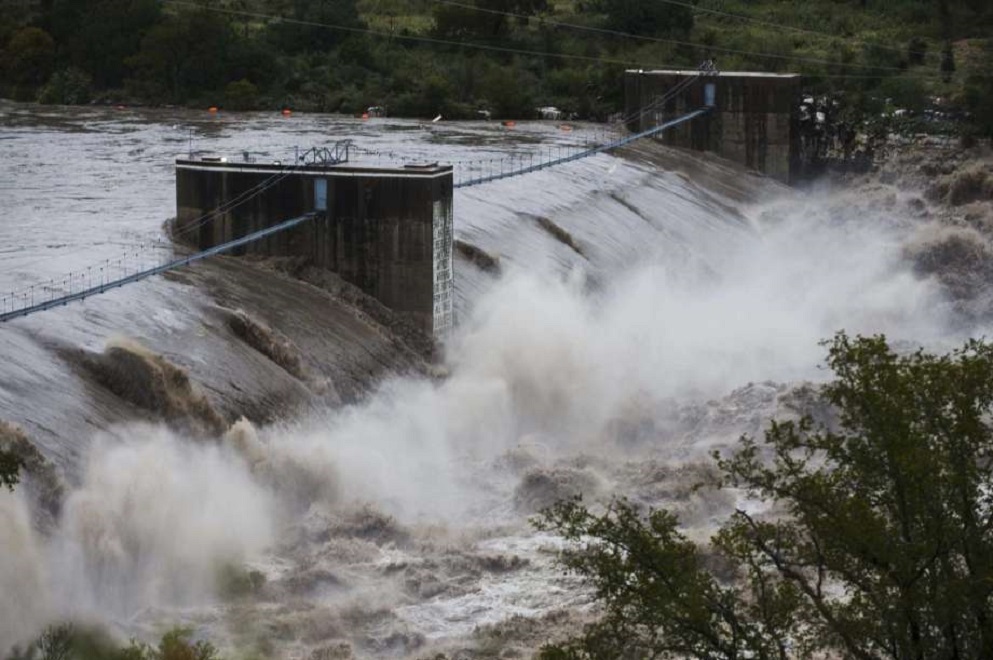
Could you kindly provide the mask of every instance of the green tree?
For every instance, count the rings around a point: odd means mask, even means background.
[[[669,35],[688,35],[694,24],[692,9],[686,6],[639,0],[593,0],[593,9],[606,16],[606,27],[628,33],[646,36]]]
[[[247,79],[230,82],[225,88],[224,94],[225,102],[225,108],[233,110],[248,110],[256,108],[258,104],[258,96],[259,92],[257,86]]]
[[[39,102],[45,104],[63,104],[67,105],[84,104],[90,100],[92,80],[86,72],[74,67],[70,67],[55,72],[41,91],[38,98]]]
[[[59,64],[64,67],[71,65],[87,72],[98,88],[121,87],[128,72],[126,61],[139,51],[143,38],[151,28],[161,20],[161,4],[155,0],[55,0],[48,15],[48,22],[59,51]]]
[[[555,531],[577,544],[562,553],[560,561],[569,570],[587,578],[606,614],[579,638],[564,644],[544,648],[540,657],[546,660],[621,658],[705,658],[709,660],[778,657],[779,642],[792,600],[785,598],[777,608],[767,607],[765,615],[752,617],[736,587],[720,585],[697,546],[678,531],[678,518],[663,510],[655,510],[642,517],[630,502],[618,499],[601,515],[594,515],[577,500],[560,502],[544,513],[538,528]]]
[[[971,115],[970,122],[981,135],[993,138],[993,78],[990,74],[993,69],[993,40],[984,45],[978,66],[974,67],[967,78],[964,90],[964,101]]]
[[[184,628],[174,628],[163,635],[156,647],[132,640],[127,646],[120,646],[103,630],[67,622],[51,625],[33,642],[24,649],[15,648],[6,656],[6,660],[216,660],[218,656],[216,648],[208,642],[191,640],[191,630]]]
[[[496,118],[526,119],[534,115],[534,100],[532,91],[536,86],[533,75],[528,72],[520,66],[493,66],[485,77],[482,91]]]
[[[433,35],[439,38],[459,41],[502,36],[505,32],[507,24],[506,17],[477,11],[469,7],[443,4],[436,4],[433,11],[434,26]]]
[[[545,514],[542,524],[574,540],[593,539],[563,555],[566,566],[589,579],[605,605],[606,617],[573,643],[546,649],[545,657],[617,657],[633,649],[635,656],[714,658],[798,658],[818,654],[847,658],[993,658],[993,346],[974,340],[948,355],[894,353],[883,337],[853,338],[840,333],[829,345],[828,364],[837,376],[822,392],[838,414],[836,429],[817,428],[810,419],[771,424],[761,444],[745,436],[738,452],[717,462],[727,484],[785,514],[773,519],[737,510],[716,535],[706,553],[679,536],[673,517],[660,511],[641,518],[624,502],[598,517],[575,502],[562,503]],[[661,640],[689,640],[680,647],[659,646]]]
[[[15,32],[1,55],[0,69],[7,83],[33,89],[43,84],[51,73],[55,59],[55,42],[47,32],[37,27],[25,27]]]
[[[184,11],[175,16],[168,16],[149,31],[143,40],[139,53],[128,60],[134,74],[128,83],[140,95],[160,101],[181,103],[198,94],[218,92],[227,81],[229,53],[233,35],[228,23],[216,13],[205,11]]]
[[[435,24],[434,34],[447,39],[491,40],[508,37],[514,15],[525,18],[546,10],[548,6],[546,0],[465,0],[453,4],[437,3],[432,11]]]
[[[191,642],[191,630],[183,628],[178,628],[168,632],[162,637],[155,653],[151,654],[150,660],[215,660],[217,656],[216,648],[208,642],[203,641]]]
[[[354,33],[354,29],[364,28],[354,0],[293,0],[292,21],[276,22],[269,26],[269,38],[277,47],[290,54],[298,54],[308,52],[327,52]]]

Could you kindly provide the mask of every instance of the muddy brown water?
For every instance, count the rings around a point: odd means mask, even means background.
[[[0,651],[29,638],[51,621],[69,618],[100,623],[122,637],[152,638],[166,625],[185,624],[231,653],[280,658],[486,656],[501,652],[528,653],[547,639],[573,631],[593,612],[586,590],[553,564],[559,539],[534,532],[527,519],[555,499],[581,494],[594,503],[622,493],[645,505],[674,507],[694,536],[704,539],[736,499],[736,493],[692,489],[710,478],[707,451],[731,446],[741,433],[760,433],[769,416],[794,414],[809,397],[796,387],[825,378],[818,341],[839,330],[886,333],[900,342],[940,347],[986,330],[984,318],[961,318],[938,277],[919,273],[904,257],[928,226],[899,189],[850,196],[839,190],[798,193],[717,160],[648,143],[527,176],[455,193],[457,331],[436,361],[384,311],[327,273],[304,272],[298,265],[224,258],[0,327],[0,420],[19,426],[48,463],[0,503]],[[372,162],[399,157],[468,164],[546,148],[567,148],[603,137],[603,127],[582,126],[566,134],[554,124],[429,123],[314,115],[228,114],[167,110],[67,109],[0,103],[0,290],[21,288],[111,259],[136,243],[173,253],[163,228],[175,211],[173,160],[190,149],[288,160],[296,150],[351,137]]]

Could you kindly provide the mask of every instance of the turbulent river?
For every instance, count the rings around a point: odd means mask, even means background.
[[[678,153],[652,142],[527,176],[455,192],[457,330],[437,363],[428,361],[422,342],[396,329],[387,313],[333,277],[298,265],[225,258],[0,326],[0,430],[39,450],[24,485],[0,495],[0,655],[55,621],[68,619],[101,625],[121,637],[151,639],[167,627],[184,624],[236,657],[477,657],[529,652],[547,640],[574,631],[594,612],[587,591],[554,564],[558,538],[534,530],[528,518],[557,499],[581,494],[592,503],[622,495],[642,504],[675,508],[690,534],[702,540],[736,501],[732,492],[693,488],[709,476],[709,451],[731,447],[742,433],[759,434],[770,417],[795,415],[812,401],[808,384],[825,379],[820,342],[837,331],[884,333],[901,344],[940,347],[986,332],[987,316],[966,308],[914,259],[936,230],[907,193],[888,187],[794,191],[706,156]],[[0,291],[21,289],[114,259],[137,244],[172,255],[166,225],[175,212],[174,159],[191,149],[285,161],[300,149],[351,137],[368,162],[404,157],[459,164],[571,147],[605,137],[598,126],[563,132],[554,124],[439,123],[325,116],[232,115],[167,110],[55,109],[0,103]]]

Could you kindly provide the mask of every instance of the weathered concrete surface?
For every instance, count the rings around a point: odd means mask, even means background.
[[[714,112],[665,132],[657,138],[669,145],[711,152],[764,173],[782,182],[789,183],[795,179],[799,166],[799,138],[796,107],[800,92],[801,76],[793,74],[774,74],[743,72],[723,72],[707,74],[662,104],[658,103],[672,88],[700,72],[694,71],[652,71],[630,70],[625,73],[626,116],[630,118],[628,126],[631,131],[642,131],[658,125],[667,120],[707,104],[707,85],[713,85]]]
[[[428,334],[440,335],[451,325],[452,175],[451,166],[383,169],[348,167],[289,167],[278,165],[179,160],[176,165],[177,195],[176,236],[203,250],[311,211],[322,211],[321,218],[246,246],[233,254],[306,257],[316,266],[335,272],[394,311],[408,316]],[[201,220],[219,209],[223,210],[208,223]]]

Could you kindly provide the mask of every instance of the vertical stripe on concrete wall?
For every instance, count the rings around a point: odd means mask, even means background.
[[[433,333],[436,338],[443,339],[447,337],[453,325],[453,310],[454,290],[452,205],[444,200],[437,200],[433,205]]]

